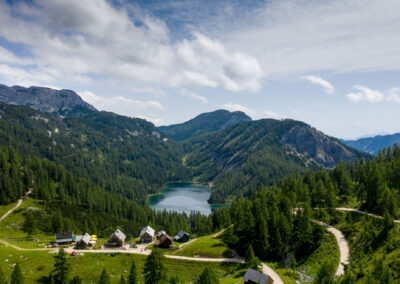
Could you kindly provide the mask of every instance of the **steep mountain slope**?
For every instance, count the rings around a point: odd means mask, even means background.
[[[183,154],[181,146],[171,141],[164,141],[162,136],[153,124],[141,119],[130,118],[106,112],[92,112],[75,117],[67,117],[62,120],[29,107],[0,104],[0,145],[6,146],[11,145],[17,149],[22,155],[44,158],[64,166],[78,176],[86,178],[113,192],[121,193],[128,198],[144,203],[148,193],[157,192],[166,182],[190,178],[190,174],[182,165],[180,158]]]
[[[343,140],[343,144],[344,143],[349,146],[364,152],[366,152],[373,155],[377,155],[379,151],[387,147],[392,146],[395,144],[400,144],[400,133],[394,133],[396,134],[388,135],[380,135],[373,137],[357,139],[358,140]]]
[[[187,142],[185,146],[189,149],[185,161],[186,165],[193,170],[197,180],[203,182],[213,182],[213,189],[210,202],[223,202],[232,197],[248,193],[262,184],[269,185],[291,174],[304,172],[308,168],[314,169],[329,168],[334,166],[340,161],[352,161],[357,158],[369,156],[342,144],[335,138],[329,137],[302,122],[291,120],[283,120],[263,119],[256,121],[244,122],[230,126],[224,130],[199,137]]]
[[[159,127],[159,130],[163,132],[168,138],[171,138],[177,141],[183,141],[206,134],[210,132],[218,131],[224,129],[229,126],[240,122],[247,121],[251,121],[251,118],[244,113],[239,111],[231,112],[224,110],[217,110],[217,111],[205,113],[201,114],[190,120],[186,122],[179,124],[164,126]]]
[[[43,112],[52,113],[60,115],[64,115],[73,112],[78,112],[97,111],[94,107],[84,101],[74,92],[70,90],[57,90],[41,87],[32,87],[26,88],[19,86],[8,87],[0,84],[0,102],[13,105],[23,105],[32,107]]]

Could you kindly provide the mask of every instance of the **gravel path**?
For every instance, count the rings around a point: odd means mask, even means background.
[[[370,213],[362,211],[352,208],[334,208],[339,211],[353,212],[366,215],[377,218],[383,219],[385,217],[377,215]],[[400,223],[400,220],[394,220],[395,223]]]
[[[341,231],[320,221],[314,220],[312,221],[322,226],[326,227],[327,230],[335,236],[339,248],[340,254],[340,259],[338,267],[335,273],[335,276],[340,276],[344,275],[344,265],[350,264],[349,263],[350,255],[349,251],[349,247],[347,242],[344,236]]]
[[[272,268],[267,265],[263,263],[262,264],[262,272],[265,274],[269,275],[272,279],[274,284],[284,284],[284,283],[280,277]]]
[[[18,208],[20,207],[25,197],[29,195],[32,192],[33,188],[31,188],[26,194],[24,198],[23,196],[22,198],[18,200],[17,204],[11,209],[7,212],[1,217],[0,218],[0,222],[4,220],[4,219]]]

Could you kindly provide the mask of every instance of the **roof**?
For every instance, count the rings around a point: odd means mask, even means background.
[[[172,243],[172,241],[170,237],[166,234],[165,234],[157,241],[156,241],[155,245],[158,246],[160,244],[166,242],[164,241],[169,241],[167,242]]]
[[[160,237],[166,234],[167,233],[163,230],[162,230],[158,232],[158,237]]]
[[[124,242],[126,238],[126,236],[121,230],[117,229],[109,238],[109,240],[114,236],[115,236],[120,240]]]
[[[185,235],[189,235],[189,234],[182,230],[181,229],[175,237],[176,238],[181,238]]]
[[[72,240],[73,236],[73,233],[71,232],[60,232],[62,233],[57,233],[55,234],[56,240],[61,240],[68,239]]]
[[[249,268],[246,272],[243,278],[243,280],[244,282],[249,281],[256,282],[254,283],[264,284],[268,283],[268,279],[270,279],[271,278],[267,275],[256,270]]]
[[[91,239],[91,236],[87,233],[85,233],[85,235],[79,237],[81,237],[78,241],[78,236],[77,238],[77,242],[82,242],[86,244],[87,245],[88,245]]]
[[[141,230],[140,237],[141,237],[145,234],[147,233],[148,234],[153,237],[154,237],[155,231],[154,229],[149,226],[147,226]]]

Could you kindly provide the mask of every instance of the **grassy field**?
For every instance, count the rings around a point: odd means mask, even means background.
[[[206,236],[200,237],[195,241],[187,245],[182,248],[171,253],[177,255],[193,257],[195,256],[200,257],[221,258],[232,257],[234,252],[230,249],[221,241],[220,237],[215,237],[213,235]]]
[[[1,206],[0,207],[0,217],[2,216],[12,208],[16,205],[16,203],[12,203],[12,204]]]

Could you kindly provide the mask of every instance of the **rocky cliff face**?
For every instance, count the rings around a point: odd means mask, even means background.
[[[336,139],[332,138],[313,128],[307,125],[297,125],[293,127],[286,133],[282,137],[282,142],[290,146],[294,150],[307,158],[312,159],[318,163],[326,167],[334,167],[338,161],[353,161],[357,156],[353,153],[345,146]]]
[[[41,87],[31,87],[27,88],[19,86],[15,86],[9,87],[4,85],[0,85],[0,102],[13,105],[20,105],[29,106],[37,110],[44,112],[58,114],[65,114],[79,109],[81,111],[96,111],[96,109],[91,105],[82,100],[81,97],[71,90],[57,90]]]

